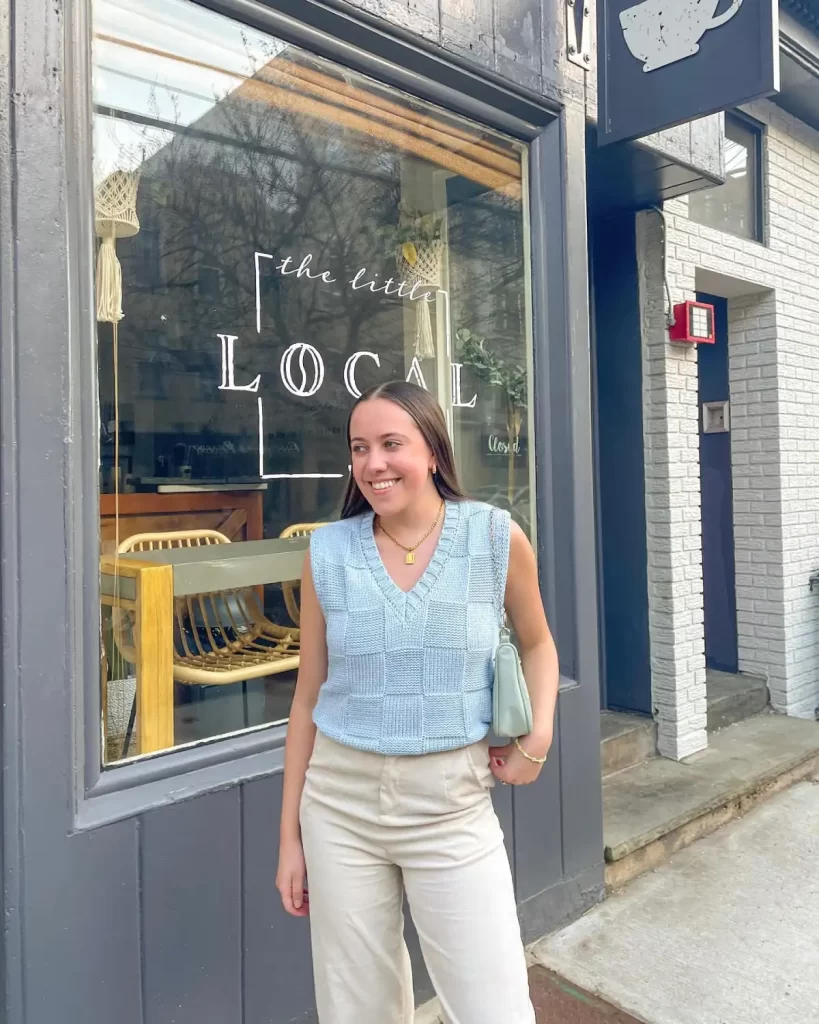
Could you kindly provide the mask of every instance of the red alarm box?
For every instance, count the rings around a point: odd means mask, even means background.
[[[675,325],[669,328],[669,339],[674,342],[689,343],[715,343],[715,314],[713,305],[692,301],[688,301],[674,306]]]

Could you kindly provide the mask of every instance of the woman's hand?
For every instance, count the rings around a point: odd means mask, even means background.
[[[281,841],[276,885],[281,897],[285,911],[293,916],[306,917],[309,912],[309,899],[306,888],[306,869],[302,845],[299,839]]]
[[[544,765],[529,761],[513,742],[503,747],[489,747],[490,768],[494,777],[503,784],[526,785],[535,782]],[[520,743],[524,750],[533,757],[542,758],[547,756],[553,738],[549,735],[548,737],[521,737]]]

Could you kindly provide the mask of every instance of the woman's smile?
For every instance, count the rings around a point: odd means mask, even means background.
[[[391,479],[375,481],[370,482],[370,486],[376,493],[383,494],[391,489],[400,482],[400,478],[391,478]]]

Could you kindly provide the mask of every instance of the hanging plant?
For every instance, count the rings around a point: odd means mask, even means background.
[[[432,214],[422,214],[402,201],[399,205],[399,219],[397,224],[385,225],[378,229],[379,235],[384,239],[387,255],[394,256],[399,251],[409,266],[415,266],[418,261],[418,249],[424,246],[431,246],[435,243],[442,243],[442,235],[443,219]]]
[[[477,376],[491,386],[500,388],[504,393],[507,403],[518,409],[526,408],[528,398],[528,378],[525,366],[508,364],[498,357],[487,345],[486,339],[463,327],[456,332],[459,357],[463,363],[469,365]]]
[[[443,219],[432,214],[422,214],[402,202],[399,206],[399,220],[397,225],[387,225],[379,229],[379,234],[385,239],[388,254],[395,259],[398,272],[405,283],[410,286],[420,286],[435,293],[441,286],[444,246],[442,235]],[[415,355],[422,359],[434,359],[435,349],[429,303],[420,298],[415,302],[416,324]]]

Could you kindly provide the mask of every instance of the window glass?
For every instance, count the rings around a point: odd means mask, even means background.
[[[99,381],[103,720],[106,764],[286,720],[298,663],[298,578],[310,528],[337,517],[349,467],[344,425],[355,396],[376,383],[398,378],[416,381],[438,397],[446,412],[464,485],[473,496],[509,508],[527,532],[532,530],[531,357],[525,150],[520,144],[184,0],[97,0],[94,27],[94,165]]]
[[[761,240],[761,228],[759,212],[760,190],[758,158],[760,133],[744,121],[726,115],[725,126],[725,151],[726,179],[723,185],[691,194],[689,201],[690,218],[697,222],[724,232],[755,240]]]

